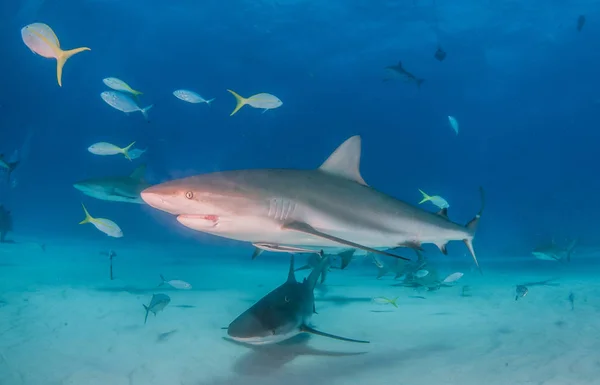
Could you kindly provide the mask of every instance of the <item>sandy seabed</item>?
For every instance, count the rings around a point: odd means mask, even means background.
[[[430,292],[395,286],[392,275],[376,281],[374,266],[357,260],[345,271],[334,270],[329,274],[326,287],[318,287],[314,326],[326,332],[372,342],[366,346],[314,336],[302,336],[283,344],[258,347],[243,346],[227,340],[224,327],[257,300],[286,280],[288,258],[280,254],[265,254],[253,262],[249,257],[250,249],[137,245],[120,250],[114,262],[115,280],[108,280],[108,259],[100,254],[98,245],[65,243],[48,246],[44,253],[34,244],[0,246],[0,385],[190,385],[269,384],[470,385],[545,385],[600,384],[600,267],[585,267],[585,259],[566,267],[544,262],[522,270],[518,262],[494,263],[482,275],[471,270],[468,258],[446,257],[439,267],[440,272],[464,271],[465,275],[456,286]],[[153,293],[166,293],[172,301],[158,316],[150,315],[145,326],[143,304],[148,304]],[[558,286],[532,286],[527,296],[515,302],[515,284],[543,280],[557,275]],[[160,286],[159,274],[191,282],[193,289],[188,292]],[[372,303],[373,296],[399,297],[397,307]],[[463,285],[469,285],[471,297],[461,296]],[[567,298],[574,293],[574,310]]]

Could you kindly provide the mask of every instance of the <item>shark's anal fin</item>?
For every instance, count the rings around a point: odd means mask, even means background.
[[[305,325],[302,325],[300,329],[303,332],[330,338],[348,342],[361,343],[370,343],[370,341],[352,339],[339,336],[319,331],[315,329]]]
[[[399,258],[405,260],[410,260],[410,259],[398,255],[375,249],[365,246],[346,240],[321,232],[315,229],[311,226],[303,222],[292,222],[281,226],[285,230],[291,230],[301,232],[325,239],[345,245],[350,247],[367,251],[372,253],[379,254],[395,258]]]

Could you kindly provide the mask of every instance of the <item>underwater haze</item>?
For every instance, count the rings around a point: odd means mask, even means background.
[[[0,385],[105,384],[154,385],[305,384],[545,384],[597,384],[599,371],[600,249],[595,199],[600,187],[597,168],[600,112],[599,76],[600,4],[592,1],[308,0],[208,1],[24,0],[0,2],[0,85]]]

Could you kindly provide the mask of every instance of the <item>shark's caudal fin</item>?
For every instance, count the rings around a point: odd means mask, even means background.
[[[321,336],[339,340],[348,342],[361,343],[370,343],[369,341],[352,339],[339,336],[319,331],[306,325],[302,325],[300,329],[303,332]]]
[[[146,324],[148,316],[150,310],[148,306],[144,305],[143,306],[145,310],[146,311],[145,316],[144,324]]]
[[[485,206],[485,195],[484,190],[481,186],[480,188],[481,206],[479,211],[475,217],[468,223],[467,223],[466,227],[470,234],[470,237],[463,240],[468,249],[471,254],[476,266],[480,269],[476,255],[474,250],[473,243],[472,243],[481,217]]]
[[[321,254],[321,260],[319,264],[314,268],[309,276],[303,281],[308,286],[311,291],[314,289],[320,276],[321,276],[329,261],[329,257],[327,255]]]
[[[573,239],[567,248],[567,253],[566,258],[567,262],[570,262],[571,260],[571,256],[578,242],[577,239]]]
[[[365,246],[346,240],[321,232],[315,229],[311,226],[303,222],[292,222],[282,226],[282,229],[287,230],[291,230],[300,232],[308,234],[325,239],[344,245],[348,246],[352,248],[364,250],[368,252],[406,260],[410,260],[411,259],[394,254],[384,251],[375,249]]]
[[[235,98],[237,103],[235,108],[230,115],[231,116],[233,116],[235,114],[247,103],[247,99],[241,96],[235,92],[231,90],[228,89],[227,91],[231,93]]]
[[[361,150],[361,139],[358,135],[349,138],[339,146],[319,168],[319,170],[336,176],[351,180],[366,186],[367,185],[361,175],[359,170],[360,166]]]
[[[292,253],[290,256],[290,264],[288,274],[287,282],[290,283],[297,282],[295,277],[294,262],[294,256]]]

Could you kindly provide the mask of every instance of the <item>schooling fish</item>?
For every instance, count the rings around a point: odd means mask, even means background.
[[[82,204],[83,209],[86,216],[84,220],[79,223],[80,224],[92,223],[97,229],[109,236],[117,238],[123,237],[123,232],[116,223],[108,219],[102,218],[93,218],[89,213],[84,205]]]
[[[173,92],[173,95],[179,99],[186,102],[196,104],[201,103],[205,103],[209,105],[216,99],[214,98],[207,100],[197,93],[193,91],[182,89],[180,89]]]
[[[156,314],[164,309],[171,301],[170,297],[165,294],[154,294],[151,299],[149,306],[143,305],[146,311],[144,324],[146,324],[149,312],[152,312],[156,317]]]
[[[142,92],[132,89],[127,83],[120,79],[113,77],[103,78],[103,83],[110,88],[114,90],[122,92],[131,94],[135,96],[142,95]]]
[[[279,107],[283,104],[281,100],[275,96],[271,94],[265,93],[260,93],[252,96],[248,98],[244,98],[235,92],[231,90],[226,91],[230,92],[236,99],[237,104],[233,112],[229,115],[232,116],[240,110],[244,105],[248,105],[254,108],[263,109],[265,113],[268,109],[274,109]]]
[[[312,328],[309,324],[315,310],[314,289],[318,278],[328,262],[326,257],[322,259],[320,267],[312,271],[308,278],[305,278],[303,282],[297,282],[294,271],[294,257],[292,253],[286,282],[268,294],[239,316],[228,326],[227,333],[234,340],[254,345],[272,344],[286,340],[302,333],[308,333],[350,342],[367,343],[369,342],[351,339],[322,332]]]
[[[416,77],[416,76],[409,72],[403,67],[401,62],[399,60],[398,64],[390,66],[385,67],[386,71],[391,75],[390,78],[383,79],[384,81],[391,80],[391,78],[395,78],[400,77],[412,82],[416,83],[417,87],[421,88],[420,87],[425,80]]]
[[[127,94],[115,91],[105,91],[101,93],[101,98],[109,105],[114,108],[127,114],[131,112],[135,112],[137,111],[141,112],[145,119],[148,120],[148,111],[154,106],[152,105],[142,108],[140,108],[136,102]]]
[[[192,285],[187,282],[180,280],[166,280],[163,275],[159,275],[162,281],[159,285],[160,286],[167,284],[176,289],[187,290],[188,290],[192,289]]]
[[[123,148],[121,148],[113,144],[105,142],[99,142],[92,145],[87,149],[90,153],[103,156],[110,155],[123,154],[127,159],[132,160],[129,154],[129,150],[135,143],[135,141]]]
[[[24,42],[31,51],[45,58],[52,58],[57,60],[57,79],[58,83],[62,88],[62,74],[64,65],[69,58],[74,55],[81,52],[91,50],[87,47],[82,47],[70,50],[61,50],[60,43],[55,33],[48,25],[41,23],[34,23],[26,26],[21,29],[21,35]]]

